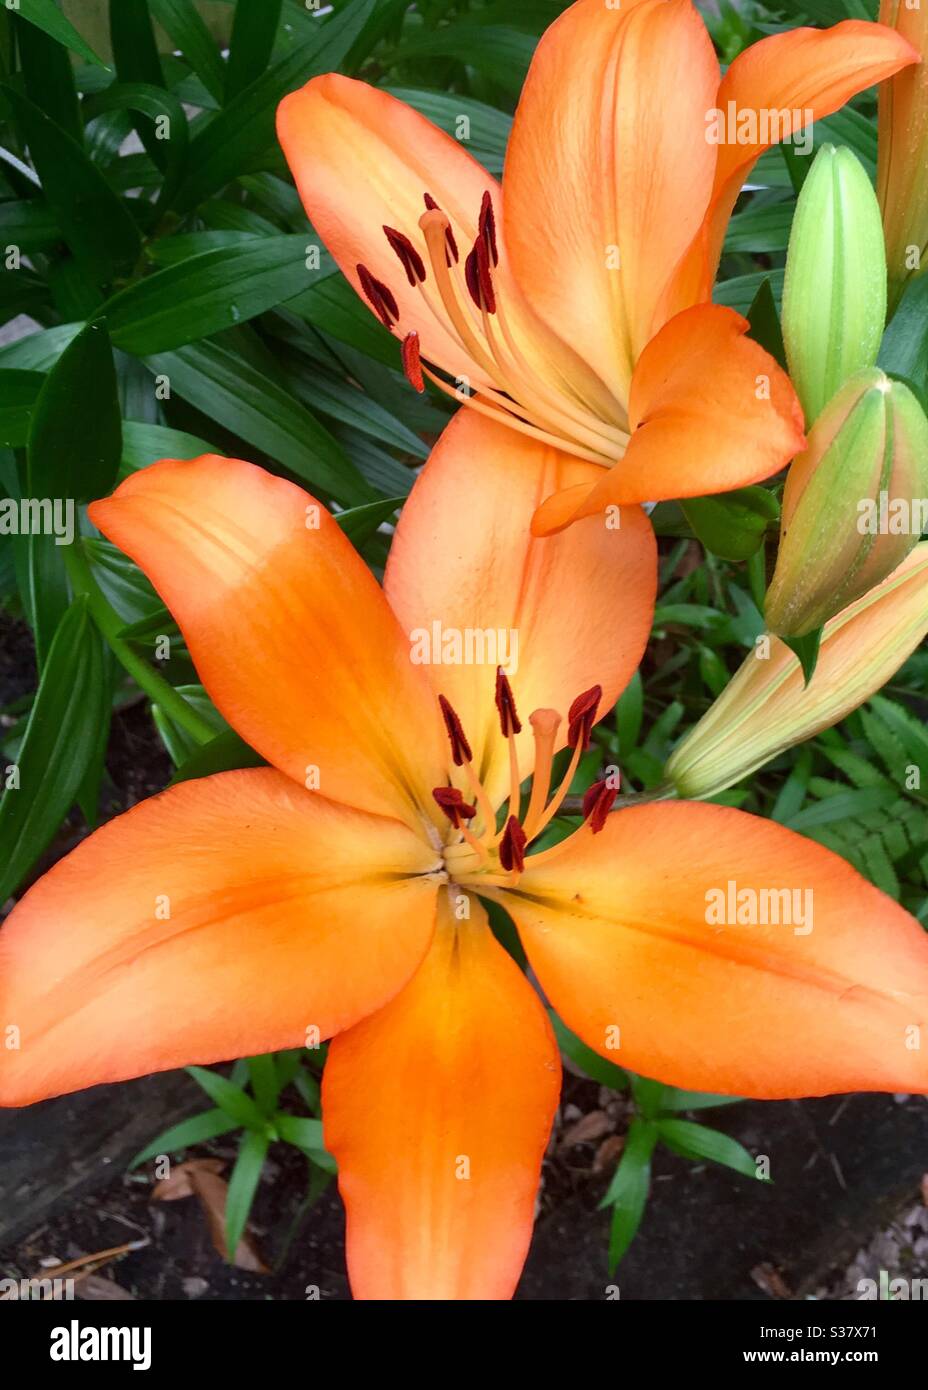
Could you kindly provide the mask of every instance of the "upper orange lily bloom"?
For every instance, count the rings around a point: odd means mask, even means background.
[[[424,368],[431,379],[479,413],[609,470],[547,502],[534,517],[535,534],[547,534],[610,505],[716,493],[759,481],[780,469],[804,446],[802,414],[789,380],[769,355],[745,335],[748,323],[732,310],[708,303],[729,215],[748,172],[766,147],[840,107],[851,95],[895,73],[919,55],[900,34],[877,24],[848,20],[825,32],[803,27],[766,38],[739,55],[723,78],[706,27],[690,0],[626,0],[613,9],[600,0],[579,0],[549,28],[537,47],[515,116],[501,189],[456,141],[385,91],[338,75],[321,76],[283,100],[278,112],[278,135],[309,216],[349,281],[402,340],[406,372],[421,389],[421,356],[476,392],[470,399]]]
[[[722,806],[693,803],[647,804],[608,815],[616,789],[601,781],[587,794],[585,824],[565,841],[530,852],[568,787],[596,719],[609,710],[637,664],[649,632],[656,584],[655,541],[641,508],[629,507],[616,531],[588,518],[549,541],[532,540],[527,523],[541,495],[588,481],[594,467],[502,431],[499,463],[473,487],[471,456],[480,421],[465,411],[452,421],[403,509],[382,591],[333,519],[298,487],[239,460],[164,461],[134,475],[90,512],[101,529],[139,563],[177,617],[200,675],[221,712],[273,766],[189,780],[139,805],[92,835],[25,894],[0,933],[0,1022],[18,1028],[20,1050],[0,1052],[0,1102],[9,1105],[165,1068],[275,1050],[334,1035],[323,1078],[324,1127],[348,1213],[348,1264],[356,1296],[388,1298],[501,1298],[513,1293],[529,1243],[540,1168],[559,1094],[559,1054],[539,996],[491,932],[481,898],[506,905],[542,988],[568,1025],[604,1055],[670,1084],[749,1096],[789,1097],[856,1089],[928,1091],[928,1053],[911,1042],[928,1023],[928,941],[917,922],[831,852],[779,826]],[[757,903],[803,894],[802,926],[724,923],[706,905],[733,890]],[[509,680],[479,658],[479,641],[508,633]],[[551,794],[552,756],[569,744],[570,768]]]

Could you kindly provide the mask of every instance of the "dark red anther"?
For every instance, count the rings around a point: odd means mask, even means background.
[[[465,281],[471,297],[478,308],[485,308],[491,314],[496,312],[495,294],[492,281],[489,255],[486,244],[479,234],[474,246],[465,261]]]
[[[583,798],[582,807],[584,819],[587,820],[593,833],[598,833],[605,827],[608,815],[618,795],[618,787],[610,786],[607,781],[598,781],[590,786]]]
[[[449,224],[445,229],[446,251],[446,262],[448,266],[459,261],[459,252],[453,232]],[[426,210],[441,210],[437,202],[427,192],[423,194]]]
[[[456,766],[461,766],[465,761],[470,762],[472,758],[472,752],[465,735],[459,718],[444,695],[439,694],[438,698],[442,714],[451,746],[453,760]]]
[[[502,867],[507,871],[515,870],[520,872],[524,869],[525,851],[527,840],[525,832],[515,816],[509,816],[499,847],[499,856]]]
[[[425,390],[419,350],[419,334],[414,330],[406,334],[402,341],[401,352],[403,370],[407,378],[416,391],[422,394]]]
[[[399,317],[399,309],[395,298],[388,286],[374,277],[365,266],[358,264],[356,268],[363,292],[386,328],[391,329]]]
[[[496,676],[495,700],[500,719],[503,736],[508,738],[510,734],[517,734],[521,732],[522,726],[518,716],[510,683],[502,668],[498,666]]]
[[[433,796],[436,802],[451,822],[455,828],[460,828],[463,822],[472,819],[476,814],[476,807],[465,802],[461,791],[453,787],[438,787],[433,790]]]
[[[580,745],[582,751],[586,751],[590,745],[591,734],[602,695],[601,685],[596,685],[578,696],[572,703],[568,712],[568,731],[567,742],[569,747],[573,749]]]
[[[479,231],[486,247],[493,266],[498,265],[499,259],[496,236],[495,218],[490,191],[484,191],[479,217]]]
[[[423,283],[426,278],[426,270],[422,258],[409,238],[402,233],[384,224],[383,230],[391,247],[400,261],[405,272],[410,285],[414,287],[418,284]]]

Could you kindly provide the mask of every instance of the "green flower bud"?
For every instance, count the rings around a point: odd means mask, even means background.
[[[816,672],[806,688],[799,659],[778,638],[763,635],[718,699],[673,752],[664,771],[681,797],[708,798],[739,781],[784,750],[835,724],[875,694],[893,675],[928,633],[928,544],[922,542],[890,576],[827,623],[823,631]]]
[[[787,638],[807,635],[891,573],[916,545],[928,515],[928,421],[911,390],[872,367],[851,378],[832,400],[809,433],[807,450],[792,463],[783,495],[780,543],[775,572],[766,597],[765,618],[769,630]]]
[[[789,242],[783,294],[782,329],[789,371],[809,424],[815,421],[834,394],[854,372],[876,363],[886,315],[886,262],[879,204],[864,168],[848,148],[821,147],[799,195]]]

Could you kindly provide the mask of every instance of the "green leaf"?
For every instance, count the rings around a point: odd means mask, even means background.
[[[898,307],[885,331],[877,364],[887,373],[909,379],[923,395],[928,387],[928,274],[922,274],[909,282]]]
[[[222,100],[225,84],[225,67],[217,47],[204,21],[191,0],[148,0],[151,11],[188,61],[212,96],[218,100]]]
[[[661,1099],[661,1111],[688,1111],[725,1106],[742,1102],[741,1097],[685,1090],[667,1085],[664,1089],[664,1093]]]
[[[109,7],[110,37],[119,81],[124,84],[140,83],[163,89],[165,83],[147,0],[111,0]],[[149,156],[161,171],[167,168],[168,158],[165,141],[157,140],[153,123],[149,117],[139,116],[134,124]]]
[[[27,485],[31,496],[88,501],[109,493],[116,476],[122,447],[120,413],[113,356],[106,328],[98,322],[86,325],[69,344],[46,379],[35,405],[28,443]]]
[[[266,1122],[254,1100],[241,1088],[218,1072],[197,1066],[189,1066],[185,1069],[202,1088],[214,1103],[239,1125],[264,1135]]]
[[[636,746],[642,725],[644,702],[644,693],[640,673],[637,669],[619,700],[616,709],[616,727],[619,743],[619,753],[623,758]]]
[[[724,245],[724,252],[749,252],[755,254],[783,251],[787,248],[794,207],[794,203],[790,200],[771,203],[751,202],[745,210],[732,217],[728,225]]]
[[[207,745],[199,740],[156,700],[151,706],[152,718],[175,767],[181,766],[201,747]],[[201,684],[175,686],[176,692],[195,713],[202,718],[206,726],[215,731],[213,737],[228,728],[226,721],[215,707]],[[213,741],[211,736],[206,742]]]
[[[15,341],[0,349],[0,368],[13,367],[44,372],[54,366],[63,350],[84,327],[84,323],[69,323],[38,331]]]
[[[225,97],[227,102],[261,76],[270,61],[281,12],[282,0],[237,0],[232,27],[226,71]]]
[[[80,145],[29,99],[7,83],[3,91],[27,144],[49,206],[61,229],[62,235],[87,275],[95,284],[102,285],[113,279],[121,267],[128,267],[137,259],[141,245],[139,229],[127,208]]]
[[[228,1133],[240,1127],[222,1108],[214,1108],[180,1122],[166,1130],[139,1152],[128,1165],[131,1171],[155,1156],[177,1152]]]
[[[139,356],[170,351],[241,323],[306,290],[313,276],[306,266],[307,237],[282,235],[271,238],[253,238],[244,243],[209,250],[168,267],[124,289],[103,307],[115,347]]]
[[[548,1009],[549,1015],[560,1050],[565,1056],[589,1078],[615,1090],[627,1089],[629,1077],[622,1068],[602,1057],[579,1038],[567,1027],[553,1009]]]
[[[88,121],[105,112],[118,111],[131,111],[147,117],[151,122],[151,142],[164,154],[160,164],[165,174],[165,180],[158,202],[159,207],[168,204],[183,174],[188,146],[188,121],[182,105],[168,90],[149,84],[120,82],[114,84],[100,92],[85,99],[84,114]],[[157,132],[164,127],[154,123],[160,118],[167,118],[168,138],[159,137]]]
[[[784,274],[782,268],[771,271],[758,271],[736,277],[717,283],[713,290],[713,302],[732,308],[743,314],[747,314],[765,280],[769,280],[775,303],[778,306],[782,298]]]
[[[402,52],[404,61],[428,57],[450,57],[475,68],[510,93],[517,96],[522,87],[537,41],[535,37],[505,25],[482,25],[467,19],[443,27],[421,37],[403,41]]]
[[[397,368],[400,364],[400,349],[396,338],[379,322],[366,304],[362,302],[350,284],[339,274],[333,274],[322,279],[310,289],[287,303],[287,312],[296,314],[314,327],[322,330],[386,366]]]
[[[664,1083],[633,1073],[629,1077],[636,1108],[645,1119],[655,1118],[663,1107],[664,1096],[666,1089]]]
[[[922,722],[914,717],[906,708],[882,695],[876,695],[871,701],[871,707],[883,722],[902,743],[906,749],[910,760],[928,774],[928,735]]]
[[[122,474],[136,471],[164,458],[193,459],[203,454],[221,452],[212,445],[196,436],[164,426],[125,420],[122,425],[122,454],[120,468]]]
[[[39,529],[32,523],[28,532],[14,539],[14,559],[18,586],[26,618],[33,632],[37,665],[41,673],[44,669],[54,635],[71,601],[61,546],[57,544],[53,531],[55,517],[53,509],[50,522],[43,516]],[[30,498],[29,502],[43,509],[67,503],[66,499]],[[59,514],[63,539],[67,541],[68,515],[67,511]]]
[[[747,316],[750,326],[749,335],[774,357],[781,367],[786,368],[785,349],[778,311],[771,284],[770,277],[766,276],[759,287],[747,312]]]
[[[758,549],[769,526],[779,519],[779,506],[774,495],[761,486],[752,486],[715,496],[681,499],[680,505],[696,536],[711,553],[733,562],[745,560]]]
[[[281,464],[325,497],[332,497],[344,506],[356,506],[374,500],[371,490],[336,441],[314,416],[270,379],[235,354],[212,343],[200,343],[146,359],[152,370],[167,376],[172,389],[210,417],[221,419],[225,427]]]
[[[318,27],[315,41],[298,45],[295,50],[269,67],[249,86],[228,102],[224,109],[199,132],[191,144],[188,174],[175,201],[181,209],[188,210],[207,197],[217,192],[247,167],[250,161],[273,145],[276,108],[284,96],[303,85],[314,75],[337,69],[375,11],[375,0],[351,0],[332,15],[313,20]]]
[[[806,833],[812,829],[884,809],[896,800],[896,792],[891,788],[869,788],[842,792],[819,801],[813,802],[784,822],[791,829]]]
[[[430,452],[422,439],[364,391],[342,380],[321,372],[315,372],[310,376],[298,371],[289,374],[288,380],[295,394],[311,408],[378,440],[380,444],[396,448],[424,461]]]
[[[323,1126],[321,1120],[294,1116],[280,1111],[275,1118],[275,1126],[280,1138],[305,1151],[326,1153],[323,1137]]]
[[[230,1178],[226,1206],[226,1243],[228,1259],[233,1260],[246,1227],[269,1145],[269,1139],[266,1133],[247,1132],[242,1138],[237,1158]]]
[[[32,415],[37,398],[44,382],[44,374],[18,369],[0,369],[0,445],[13,448],[23,448],[27,442]]]
[[[273,1053],[248,1057],[247,1064],[253,1093],[261,1111],[268,1119],[272,1117],[281,1087],[278,1078]]]
[[[212,775],[219,772],[242,768],[266,765],[264,759],[233,730],[229,729],[217,734],[215,738],[196,749],[178,765],[170,784]]]
[[[381,524],[389,519],[404,502],[406,497],[384,499],[338,513],[335,519],[356,548],[360,550],[364,545],[376,532]]]
[[[16,9],[19,16],[30,24],[35,26],[82,58],[87,62],[106,68],[105,64],[60,10],[55,0],[19,0]]]
[[[8,786],[0,800],[0,903],[8,898],[52,840],[62,820],[73,804],[96,748],[98,723],[104,719],[104,690],[100,641],[87,613],[85,600],[77,599],[66,612],[57,629],[38,687],[18,755],[19,787]]]
[[[648,1199],[651,1177],[651,1159],[658,1136],[657,1126],[649,1120],[634,1119],[629,1127],[621,1159],[600,1207],[613,1206],[608,1258],[610,1277],[626,1252],[639,1228]]]
[[[61,233],[54,216],[44,200],[36,198],[32,200],[20,199],[0,204],[0,243],[4,246],[17,245],[22,252],[45,251],[61,240]]]
[[[813,678],[818,659],[823,628],[819,627],[811,632],[798,637],[784,637],[780,638],[793,652],[799,660],[804,675],[804,688],[808,687]]]
[[[686,1158],[711,1161],[730,1168],[748,1177],[762,1181],[767,1179],[759,1179],[755,1159],[740,1142],[721,1132],[691,1121],[661,1118],[656,1122],[661,1141],[674,1152]]]
[[[42,28],[18,19],[15,26],[26,96],[63,130],[67,131],[78,144],[84,144],[84,130],[70,55],[65,48]]]

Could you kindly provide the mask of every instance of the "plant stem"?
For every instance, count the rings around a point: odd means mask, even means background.
[[[148,697],[200,744],[205,744],[215,738],[216,730],[196,712],[178,691],[160,675],[119,636],[123,623],[102,592],[94,578],[80,539],[76,539],[72,544],[63,548],[63,556],[74,593],[86,595],[89,610],[97,627],[117,659]]]

